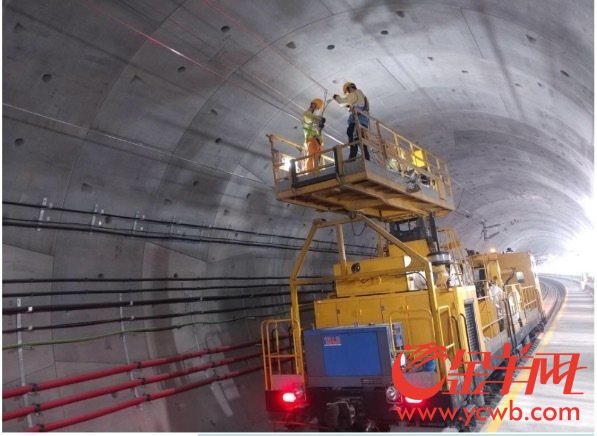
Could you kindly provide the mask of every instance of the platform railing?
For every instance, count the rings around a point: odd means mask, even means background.
[[[378,120],[358,110],[357,113],[368,117],[369,123],[369,129],[360,127],[359,132],[366,140],[372,143],[373,147],[381,152],[385,167],[390,171],[403,175],[413,171],[426,176],[432,185],[436,185],[434,189],[445,189],[447,196],[452,197],[452,188],[447,164],[437,156],[392,129]]]
[[[504,304],[503,300],[498,300],[497,304],[494,297],[490,295],[478,298],[477,299],[479,305],[484,301],[490,304],[494,305],[496,312],[496,319],[482,326],[481,328],[483,335],[491,337],[495,336],[492,331],[486,331],[491,327],[496,324],[498,324],[498,334],[504,330],[504,325],[505,316],[500,316],[499,312],[502,311],[502,313],[504,309],[498,310],[498,306],[500,306]]]
[[[441,198],[452,198],[452,187],[447,164],[432,153],[396,132],[378,120],[361,111],[357,110],[357,114],[367,118],[370,127],[364,127],[356,116],[356,124],[357,140],[325,148],[315,155],[317,165],[311,170],[307,170],[308,153],[307,148],[303,145],[272,134],[268,136],[271,147],[274,175],[274,181],[289,180],[291,176],[291,169],[296,172],[297,176],[316,173],[334,164],[338,175],[343,175],[343,164],[350,159],[343,157],[347,149],[355,145],[361,150],[357,159],[364,160],[364,146],[366,146],[371,157],[370,164],[378,166],[389,172],[404,177],[412,177],[416,175],[420,181],[430,188],[438,192]]]
[[[450,228],[445,228],[437,230],[440,242],[440,250],[450,252],[451,264],[455,270],[454,272],[458,278],[460,286],[471,285],[475,282],[474,281],[472,270],[470,263],[465,255],[454,230]]]
[[[295,319],[275,319],[262,321],[261,330],[262,350],[264,370],[264,380],[265,390],[272,390],[272,380],[275,375],[288,374],[294,374],[303,376],[303,383],[304,379],[303,357],[301,352],[292,346],[292,334],[281,334],[280,329],[284,326],[291,329],[301,329]],[[285,364],[291,363],[291,370],[285,370]],[[290,340],[290,346],[286,344],[281,343],[286,340]]]
[[[538,310],[542,317],[544,317],[544,314],[539,292],[534,286],[527,286],[521,288],[522,308],[525,314],[529,311],[536,309]]]

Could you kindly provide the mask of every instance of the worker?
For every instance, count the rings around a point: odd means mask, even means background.
[[[368,117],[369,111],[369,103],[367,98],[361,90],[357,89],[356,85],[351,82],[346,82],[343,87],[343,91],[346,97],[341,97],[337,95],[333,96],[334,100],[340,104],[348,107],[350,113],[348,119],[348,129],[347,127],[348,142],[350,143],[358,139],[358,132],[356,132],[355,109],[358,109],[367,115],[359,114],[358,118],[360,125],[367,128],[369,127],[369,121]],[[358,144],[350,145],[350,151],[349,158],[355,158],[358,152]],[[365,144],[364,149],[365,159],[370,160],[369,150]]]
[[[302,122],[304,137],[304,144],[307,151],[308,157],[306,165],[307,171],[311,171],[315,168],[319,168],[320,156],[323,146],[323,139],[322,130],[326,119],[321,116],[314,113],[317,111],[321,111],[323,108],[323,100],[318,98],[312,100],[308,109],[302,114]]]

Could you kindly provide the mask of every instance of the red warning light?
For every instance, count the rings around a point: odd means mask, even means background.
[[[282,397],[282,400],[286,403],[294,403],[297,399],[295,393],[291,392],[285,392]]]

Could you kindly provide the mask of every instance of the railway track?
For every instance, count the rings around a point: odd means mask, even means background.
[[[542,290],[542,294],[546,316],[549,324],[553,318],[554,313],[557,313],[564,301],[566,292],[566,284],[575,282],[571,279],[567,278],[558,278],[541,276],[540,281]]]

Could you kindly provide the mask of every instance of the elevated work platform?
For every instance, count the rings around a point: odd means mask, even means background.
[[[269,135],[272,155],[276,198],[281,201],[309,207],[323,211],[332,211],[341,213],[356,212],[388,222],[399,220],[409,216],[433,213],[440,216],[455,209],[450,179],[446,163],[373,118],[369,118],[369,129],[357,125],[358,139],[352,143],[336,145],[312,156],[308,155],[304,146],[273,135]],[[350,145],[359,147],[359,153],[356,158],[348,159]],[[366,145],[370,154],[370,160],[365,160],[363,150]],[[307,169],[307,161],[314,158],[315,164],[312,169]]]

